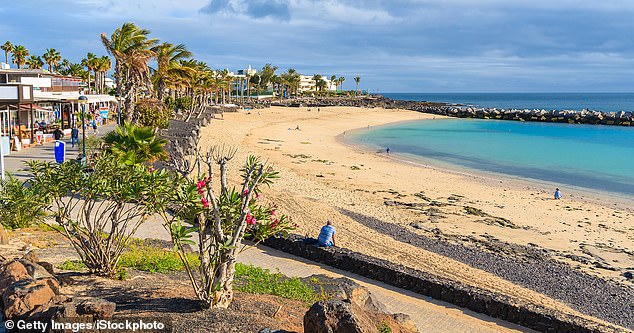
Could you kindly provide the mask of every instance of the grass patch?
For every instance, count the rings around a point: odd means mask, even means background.
[[[128,251],[124,252],[119,262],[119,267],[133,268],[138,270],[156,273],[167,273],[185,270],[185,268],[180,258],[176,252],[158,247],[143,244],[140,243],[131,245]],[[198,258],[195,254],[187,253],[187,260],[195,267],[201,265]]]
[[[87,270],[87,268],[85,264],[80,260],[68,260],[58,266],[60,269],[68,271],[75,271],[75,272]]]
[[[377,325],[377,329],[379,333],[392,333],[392,329],[389,327],[387,323],[382,321]]]
[[[296,277],[292,278],[285,277],[279,273],[272,273],[268,270],[253,266],[236,263],[236,289],[243,292],[258,294],[268,294],[290,299],[300,300],[306,303],[312,303],[319,300],[313,288]]]

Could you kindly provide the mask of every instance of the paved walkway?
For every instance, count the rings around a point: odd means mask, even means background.
[[[245,263],[276,271],[288,276],[295,276],[304,277],[316,274],[321,274],[333,277],[347,277],[368,288],[387,307],[388,311],[395,313],[404,313],[410,315],[421,332],[471,332],[478,333],[501,332],[534,332],[528,329],[467,310],[460,308],[445,302],[439,301],[354,274],[333,268],[262,246],[258,246],[247,250],[238,257],[239,261]],[[35,159],[54,161],[54,143],[48,143],[43,145],[28,148],[5,157],[6,170],[19,177],[27,177],[28,173],[22,171],[25,161]],[[169,236],[158,220],[150,219],[137,230],[136,237],[143,238],[157,238],[169,240]],[[67,159],[76,157],[79,151],[78,146],[71,148],[69,138],[64,138],[67,143]],[[100,136],[113,129],[115,125],[109,125],[100,128]]]
[[[5,156],[5,172],[8,172],[19,178],[25,178],[30,175],[24,171],[26,161],[37,159],[47,161],[55,161],[54,150],[54,142],[49,142],[42,145],[37,145],[22,149],[21,151],[12,151],[10,155]],[[75,149],[71,147],[70,136],[64,136],[63,140],[66,144],[66,160],[77,158],[80,148],[81,150],[81,145],[75,145]],[[99,126],[98,136],[102,136],[112,130],[117,126],[113,123],[100,127]],[[86,137],[93,136],[93,132],[92,128],[87,128]],[[80,139],[81,137],[81,130],[80,132]]]
[[[411,316],[421,333],[430,332],[472,332],[476,333],[493,332],[535,332],[526,328],[457,307],[445,302],[435,300],[403,289],[398,288],[344,271],[320,264],[276,250],[263,246],[247,249],[237,257],[240,262],[251,264],[274,271],[278,271],[284,275],[304,277],[316,274],[322,274],[333,277],[347,277],[366,287],[386,306],[388,311],[395,313],[404,313]]]

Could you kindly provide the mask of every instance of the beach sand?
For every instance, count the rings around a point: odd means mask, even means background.
[[[211,125],[202,129],[201,145],[206,148],[216,144],[227,144],[240,147],[232,166],[233,178],[237,180],[238,168],[248,154],[262,155],[279,171],[281,177],[271,188],[264,191],[265,199],[274,202],[300,226],[296,233],[316,236],[320,227],[330,218],[337,228],[336,245],[510,296],[519,302],[537,304],[585,317],[562,302],[505,280],[495,275],[399,240],[377,231],[368,221],[393,224],[422,235],[444,234],[450,241],[472,243],[495,240],[546,249],[550,256],[570,263],[590,273],[624,283],[623,270],[634,267],[634,212],[622,203],[604,196],[564,189],[564,200],[552,200],[552,189],[540,183],[465,171],[460,172],[398,161],[396,152],[370,151],[345,144],[345,132],[395,122],[438,117],[411,111],[336,107],[322,107],[318,109],[273,107],[268,109],[225,113],[223,119],[213,120]],[[614,270],[595,268],[597,262]],[[568,258],[585,259],[572,261]]]

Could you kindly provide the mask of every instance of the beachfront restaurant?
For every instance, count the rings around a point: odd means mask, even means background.
[[[117,106],[115,97],[107,95],[86,95],[87,99],[86,104],[81,104],[79,99],[80,93],[75,91],[71,92],[51,92],[35,91],[31,85],[17,84],[0,84],[0,135],[4,141],[8,141],[11,150],[19,150],[23,148],[53,140],[53,132],[59,128],[64,132],[65,136],[69,136],[72,127],[77,124],[78,114],[84,110],[88,118],[102,119],[103,123],[107,121]]]

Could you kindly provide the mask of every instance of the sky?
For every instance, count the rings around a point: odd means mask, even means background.
[[[87,0],[2,0],[0,7],[0,44],[6,40],[26,46],[33,54],[42,55],[47,48],[55,48],[74,63],[90,52],[100,55],[107,54],[98,37],[102,33],[109,35],[126,21],[151,31],[151,36],[174,44],[183,43],[194,53],[196,59],[206,62],[211,68],[236,70],[248,67],[259,68],[268,63],[278,66],[280,72],[292,67],[305,75],[345,76],[344,89],[354,89],[354,76],[361,76],[359,88],[373,92],[629,92],[634,91],[634,19],[634,1],[600,0],[441,0]]]

